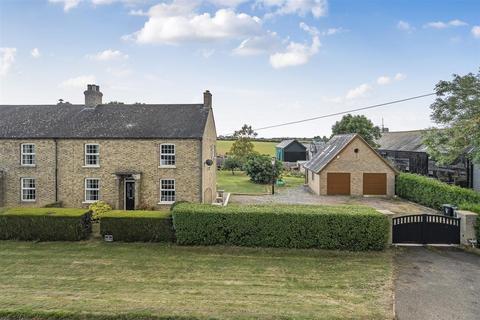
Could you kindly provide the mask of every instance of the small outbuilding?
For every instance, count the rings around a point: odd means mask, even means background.
[[[318,195],[373,195],[394,196],[395,192],[395,178],[397,171],[392,165],[375,151],[362,137],[357,134],[345,134],[343,135],[336,135],[329,140],[314,156],[314,157],[303,165],[306,170],[306,182],[311,190]]]
[[[295,139],[288,139],[283,141],[276,145],[276,159],[280,161],[289,162],[305,161],[307,158],[307,148],[301,143]]]

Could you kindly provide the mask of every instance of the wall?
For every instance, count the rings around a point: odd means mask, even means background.
[[[320,195],[320,175],[313,172],[309,170],[307,170],[306,173],[308,181],[307,182],[308,186],[312,192],[318,195]]]
[[[339,154],[336,159],[329,163],[320,173],[320,195],[327,195],[327,172],[351,172],[351,195],[363,195],[363,173],[387,173],[387,196],[393,196],[395,193],[395,175],[393,170],[365,143],[361,139],[357,137],[343,150]],[[360,149],[358,153],[353,152],[356,148]]]
[[[4,184],[5,186],[4,172],[2,171],[0,171],[0,207],[3,207],[4,205],[4,200],[5,194],[4,196],[5,189]]]
[[[140,197],[136,199],[138,205],[141,201],[148,206],[159,207],[160,179],[165,178],[174,178],[176,182],[176,199],[200,203],[202,196],[200,157],[201,140],[186,140],[83,140],[63,139],[58,141],[58,199],[67,207],[88,207],[84,202],[84,178],[100,178],[100,189],[101,199],[106,201],[112,205],[116,205],[117,191],[116,178],[115,173],[128,171],[141,172],[141,179],[138,185],[140,192]],[[53,140],[33,140],[0,140],[0,170],[4,169],[6,176],[6,187],[5,198],[6,206],[42,206],[55,202],[55,146]],[[32,177],[37,179],[37,201],[33,203],[20,201],[20,177]],[[160,158],[159,148],[161,143],[174,143],[176,147],[176,168],[159,168]],[[84,168],[84,143],[100,143],[100,168]],[[36,168],[20,167],[20,143],[35,143],[37,163]],[[123,183],[119,188],[123,194]],[[120,208],[123,209],[123,202]]]
[[[32,207],[44,206],[55,202],[55,145],[53,140],[32,139],[28,140],[0,140],[0,170],[4,171],[5,184],[4,201],[4,205],[8,207],[15,207],[19,206]],[[21,178],[36,178],[36,194],[37,200],[34,202],[21,202]],[[21,143],[31,143],[35,144],[36,154],[36,167],[31,167],[21,166]]]
[[[217,136],[214,118],[212,109],[210,109],[206,124],[206,126],[202,140],[202,157],[201,161],[202,173],[202,202],[207,203],[211,203],[215,201],[217,192],[216,183],[216,138]],[[209,159],[214,161],[211,166],[207,166],[205,162]]]
[[[398,170],[406,172],[415,173],[423,175],[429,175],[429,158],[427,153],[423,152],[401,151],[383,150],[379,149],[378,151],[380,155],[389,160],[393,162],[396,166]],[[407,160],[408,170],[406,170],[404,161],[402,160]]]

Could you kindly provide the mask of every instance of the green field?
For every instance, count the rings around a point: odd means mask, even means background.
[[[254,146],[254,150],[260,153],[261,154],[266,154],[271,156],[275,156],[275,146],[279,143],[277,142],[276,142],[253,141]],[[217,154],[220,155],[225,155],[230,149],[234,141],[226,140],[217,140]]]
[[[271,193],[271,185],[268,185],[253,183],[250,179],[244,172],[240,171],[235,171],[235,174],[233,176],[231,171],[223,170],[219,170],[217,173],[217,184],[219,190],[225,190],[226,192],[248,194],[252,194]],[[305,180],[304,177],[290,177],[286,176],[282,178],[285,182],[285,186],[276,186],[277,190],[283,190],[287,188],[299,186],[303,185]]]
[[[172,245],[144,243],[106,243],[98,241],[78,242],[28,242],[0,241],[0,319],[104,319],[157,319],[162,316],[185,317],[200,319],[392,319],[392,297],[393,251],[359,253],[315,250],[264,249],[227,247],[184,247]]]

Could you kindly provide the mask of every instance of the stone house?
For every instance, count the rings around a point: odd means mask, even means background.
[[[216,175],[215,156],[216,130],[212,107],[212,95],[206,90],[201,104],[128,104],[116,103],[102,104],[102,95],[98,85],[89,85],[85,93],[85,104],[77,105],[61,102],[55,105],[0,105],[0,206],[13,207],[40,207],[59,202],[66,207],[85,207],[98,200],[105,201],[117,209],[160,208],[181,200],[202,203],[213,203],[216,198]]]
[[[304,167],[306,171],[306,183],[313,192],[318,195],[371,195],[394,196],[395,192],[395,177],[397,173],[396,169],[373,149],[357,134],[335,135],[314,155],[312,159],[305,163]]]

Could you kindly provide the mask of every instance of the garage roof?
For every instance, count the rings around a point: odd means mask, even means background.
[[[323,169],[337,154],[357,136],[357,134],[343,134],[333,136],[325,145],[321,146],[317,153],[314,155],[312,159],[307,162],[304,166],[307,170],[313,171],[317,173]]]

